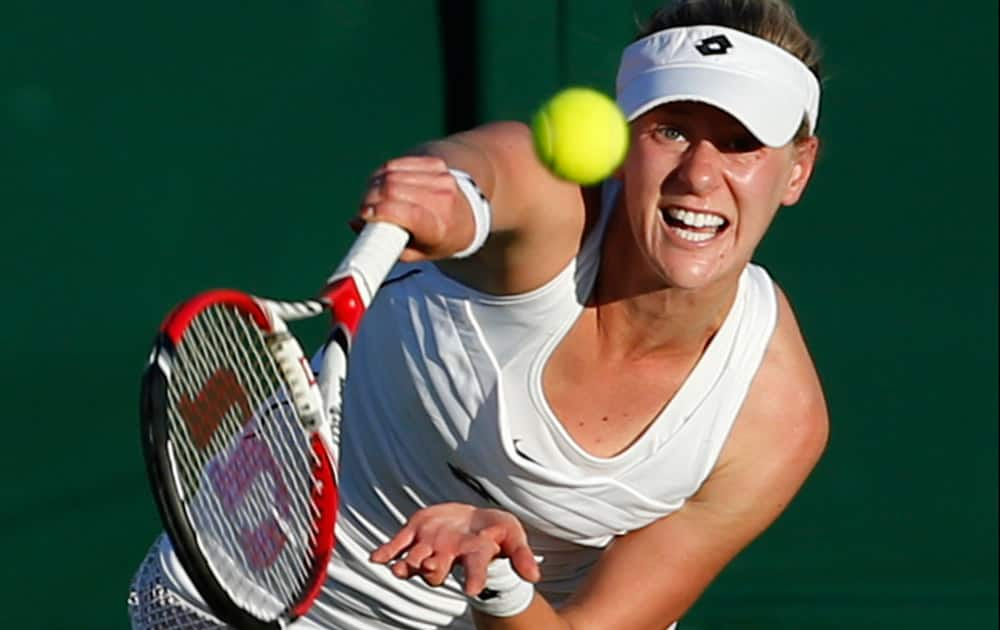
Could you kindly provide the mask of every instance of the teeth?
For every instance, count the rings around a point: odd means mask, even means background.
[[[677,208],[669,208],[666,213],[672,218],[683,223],[688,226],[697,228],[706,227],[721,227],[725,222],[723,218],[713,214],[695,212]]]
[[[684,239],[693,242],[700,242],[708,240],[716,236],[717,232],[695,232],[675,227],[669,228]]]

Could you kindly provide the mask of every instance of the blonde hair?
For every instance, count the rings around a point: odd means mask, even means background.
[[[636,39],[640,39],[658,31],[676,27],[703,25],[718,25],[742,31],[778,46],[800,59],[821,82],[821,53],[819,45],[805,30],[800,23],[792,6],[785,0],[672,0],[656,11],[640,29]],[[809,135],[807,120],[803,122],[794,140],[801,140]]]

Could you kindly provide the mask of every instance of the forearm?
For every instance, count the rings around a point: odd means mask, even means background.
[[[492,198],[497,178],[497,172],[489,155],[489,147],[481,143],[476,144],[466,141],[460,135],[447,137],[422,144],[409,152],[414,155],[435,157],[444,160],[449,168],[457,169],[465,172],[471,176],[487,197]]]
[[[485,614],[477,610],[473,610],[477,630],[579,630],[563,617],[549,604],[545,598],[536,593],[529,607],[516,616],[508,617],[496,617]]]
[[[470,174],[494,207],[493,228],[495,232],[518,233],[535,225],[541,215],[558,211],[561,205],[574,206],[564,210],[571,214],[582,209],[578,206],[580,195],[580,186],[555,178],[536,157],[530,129],[522,123],[506,121],[491,123],[429,143],[415,149],[413,153],[441,158],[452,168],[460,169]]]
[[[522,219],[521,214],[523,203],[517,196],[517,178],[508,172],[510,163],[524,163],[524,151],[531,149],[520,136],[517,126],[507,123],[487,125],[425,144],[415,149],[413,153],[441,158],[451,167],[468,173],[493,206],[492,231],[504,232],[517,229]]]

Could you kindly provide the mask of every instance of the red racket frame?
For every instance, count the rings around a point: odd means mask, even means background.
[[[208,605],[221,619],[238,627],[265,630],[282,628],[307,611],[320,593],[335,543],[334,528],[338,505],[336,480],[331,456],[322,438],[315,432],[310,432],[309,441],[317,462],[312,474],[319,483],[314,484],[312,497],[320,512],[316,525],[317,536],[313,551],[314,563],[310,570],[310,577],[295,604],[270,621],[260,619],[244,610],[231,599],[197,548],[197,532],[186,516],[180,496],[173,483],[174,477],[168,451],[167,393],[176,356],[176,349],[190,324],[200,313],[214,306],[229,306],[244,312],[265,333],[274,331],[273,322],[259,301],[250,295],[230,289],[217,289],[202,293],[177,307],[167,316],[156,339],[152,357],[143,378],[141,398],[142,439],[149,478],[161,517],[179,560],[193,583]],[[327,299],[334,310],[335,320],[346,328],[348,339],[340,340],[335,336],[331,343],[349,344],[364,311],[352,278],[348,277],[330,288]]]

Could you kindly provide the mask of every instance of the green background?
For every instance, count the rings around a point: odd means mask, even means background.
[[[159,527],[144,475],[137,433],[137,382],[154,332],[165,310],[192,292],[211,286],[231,286],[285,298],[311,293],[345,249],[351,234],[346,227],[369,173],[379,162],[444,131],[443,77],[435,2],[417,1],[4,2],[0,6],[0,207],[4,284],[2,364],[7,428],[0,445],[1,628],[124,628],[127,581]],[[684,628],[996,628],[997,622],[997,2],[977,0],[955,5],[897,0],[871,3],[799,0],[799,15],[825,47],[827,80],[819,131],[824,143],[819,169],[803,203],[782,213],[757,256],[792,296],[827,389],[833,423],[830,449],[799,498],[777,524],[732,564],[689,615]],[[481,117],[526,119],[542,99],[562,85],[579,82],[611,91],[619,50],[656,2],[583,0],[484,0],[480,5]]]

